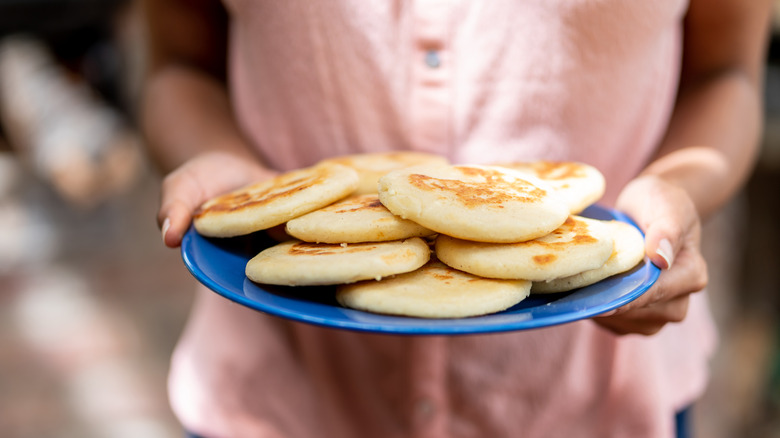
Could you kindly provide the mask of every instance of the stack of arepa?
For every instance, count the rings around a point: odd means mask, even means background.
[[[411,151],[352,155],[326,160],[312,167],[291,171],[207,201],[195,212],[194,226],[201,235],[217,237],[239,236],[283,225],[290,239],[260,252],[247,263],[246,276],[256,283],[291,286],[336,285],[336,298],[341,305],[371,312],[429,318],[456,318],[494,313],[516,305],[531,293],[563,292],[588,285],[635,267],[644,257],[644,242],[640,231],[625,222],[590,219],[577,214],[603,196],[606,182],[596,168],[576,162],[546,162],[500,163],[496,165],[452,165],[440,157]]]

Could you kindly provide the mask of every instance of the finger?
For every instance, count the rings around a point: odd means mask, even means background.
[[[162,234],[162,239],[167,246],[175,247],[179,245],[191,222],[192,215],[202,203],[218,195],[253,182],[272,178],[278,174],[255,162],[247,162],[247,158],[219,152],[212,152],[198,157],[168,175],[163,181],[161,189],[161,200],[157,218]]]
[[[603,317],[604,321],[609,320],[619,321],[627,325],[636,323],[637,325],[646,324],[652,324],[663,325],[669,323],[675,323],[683,321],[687,313],[690,300],[690,294],[686,294],[661,303],[656,303],[640,308],[634,309],[628,312],[612,317]]]
[[[193,208],[182,202],[175,201],[168,206],[165,219],[161,228],[163,242],[167,247],[174,248],[180,246],[183,237],[190,225]]]
[[[595,317],[593,320],[601,326],[619,335],[632,334],[652,335],[658,332],[668,323],[675,323],[683,321],[687,315],[690,299],[690,295],[683,295],[672,300],[637,309],[619,315],[603,317]]]
[[[700,238],[700,227],[697,213],[692,208],[691,211],[681,216],[678,212],[676,217],[670,215],[652,222],[645,231],[645,239],[646,253],[651,262],[660,268],[666,270],[671,269],[682,251],[695,249],[698,254]]]
[[[708,280],[708,274],[706,262],[699,252],[684,247],[678,255],[677,261],[673,267],[661,273],[655,284],[639,298],[615,310],[613,314],[620,315],[648,306],[652,306],[700,291],[706,287]]]
[[[632,182],[621,195],[618,201],[620,208],[636,220],[645,235],[646,253],[651,262],[662,269],[669,269],[674,263],[678,253],[686,243],[686,239],[692,234],[698,234],[699,219],[695,207],[687,194],[681,189],[654,177],[642,177]]]
[[[653,264],[662,269],[670,269],[673,265],[677,253],[682,244],[683,238],[683,232],[679,224],[674,223],[670,220],[654,221],[645,232],[645,247],[647,256]]]
[[[677,260],[677,264],[672,268],[662,273],[649,293],[646,305],[650,306],[665,302],[703,290],[706,286],[708,282],[708,274],[707,265],[701,254],[697,251],[685,249],[678,254]]]
[[[687,199],[674,203],[659,203],[651,213],[646,213],[639,218],[639,226],[644,230],[646,255],[652,263],[662,269],[669,269],[673,266],[678,254],[685,244],[688,236],[698,224],[698,217],[694,209],[688,206]]]
[[[165,245],[174,248],[180,245],[182,237],[190,225],[192,215],[195,210],[205,199],[205,195],[198,182],[185,171],[172,173],[163,180],[161,191],[161,201],[157,219],[158,223],[161,228],[162,238]]]

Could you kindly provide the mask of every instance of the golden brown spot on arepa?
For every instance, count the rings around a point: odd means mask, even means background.
[[[367,200],[357,200],[354,202],[345,203],[341,208],[334,210],[337,213],[347,213],[366,210],[386,210],[386,207],[382,204],[378,198]]]
[[[198,209],[194,215],[195,217],[199,217],[207,213],[214,212],[230,212],[237,211],[251,207],[259,206],[267,204],[285,197],[289,197],[296,193],[307,189],[324,181],[324,178],[322,174],[314,176],[308,176],[296,178],[290,181],[285,181],[281,180],[276,184],[270,186],[264,190],[256,191],[249,190],[226,194],[216,198],[215,200]]]
[[[406,251],[400,252],[396,252],[388,254],[382,255],[381,258],[385,263],[391,264],[401,260],[407,259],[411,259],[415,257],[415,252],[409,249],[404,250]]]
[[[508,202],[537,202],[546,195],[546,191],[526,181],[519,179],[510,182],[504,179],[504,174],[497,170],[472,167],[455,167],[468,177],[481,178],[485,181],[465,181],[449,179],[441,179],[419,174],[409,174],[409,183],[421,190],[440,191],[454,194],[463,205],[470,208],[486,205],[490,205],[501,208]]]
[[[535,245],[556,250],[560,249],[567,246],[576,245],[589,244],[598,242],[598,240],[590,234],[588,224],[585,222],[569,216],[561,227],[552,232],[553,235],[560,236],[570,233],[574,234],[570,240],[545,241],[540,239],[519,243],[516,245]]]
[[[576,163],[569,162],[539,161],[532,164],[532,168],[540,178],[548,180],[554,180],[574,178],[582,178],[586,176],[582,166]]]
[[[453,274],[451,272],[445,271],[444,273],[440,273],[432,272],[430,275],[434,278],[441,281],[445,281],[450,280],[454,278]]]
[[[305,242],[300,242],[291,246],[288,251],[288,254],[295,256],[316,255],[323,255],[338,254],[362,252],[373,250],[377,246],[373,245],[349,245],[345,247],[340,244],[310,243]]]
[[[533,261],[538,264],[541,265],[545,265],[554,262],[557,258],[557,256],[553,254],[544,254],[542,255],[538,255],[533,257]]]

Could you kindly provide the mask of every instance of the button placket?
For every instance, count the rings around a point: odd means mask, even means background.
[[[414,404],[414,414],[418,420],[422,421],[426,421],[435,415],[437,408],[436,404],[434,400],[427,396],[424,396],[417,399]]]
[[[412,389],[409,408],[413,437],[425,437],[442,436],[447,426],[446,384],[447,366],[447,339],[440,337],[421,337],[411,341],[409,359],[412,364]]]
[[[452,55],[451,50],[452,22],[459,4],[450,0],[420,0],[413,5],[413,35],[411,42],[415,46],[414,50],[417,54],[411,68],[411,86],[410,115],[411,140],[417,149],[441,153],[451,146],[452,138],[453,93],[452,88]]]

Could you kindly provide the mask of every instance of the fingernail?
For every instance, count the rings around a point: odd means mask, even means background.
[[[617,310],[615,309],[608,311],[598,315],[598,316],[602,317],[606,317],[614,315],[617,313]]]
[[[170,219],[166,218],[163,223],[161,229],[161,234],[163,242],[165,242],[165,238],[168,231],[170,227]]]
[[[668,269],[672,267],[673,259],[673,249],[671,244],[668,239],[662,239],[658,244],[656,252],[666,263],[665,269]]]

